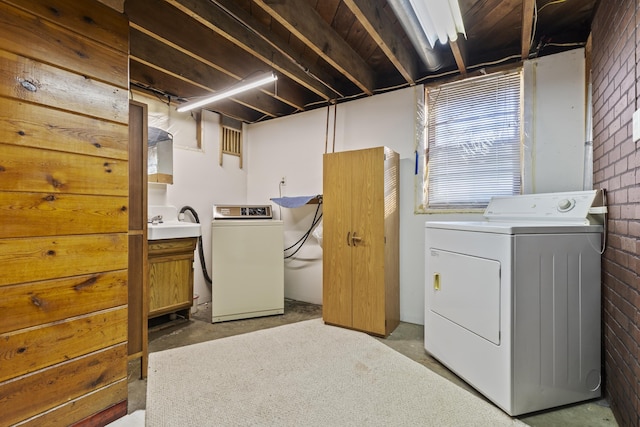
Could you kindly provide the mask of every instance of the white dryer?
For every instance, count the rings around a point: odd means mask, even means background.
[[[601,393],[600,269],[602,225],[590,223],[589,216],[597,191],[582,191],[493,198],[485,212],[485,220],[476,222],[425,222],[426,261],[425,318],[425,348],[428,352],[510,415],[518,415],[599,397]]]

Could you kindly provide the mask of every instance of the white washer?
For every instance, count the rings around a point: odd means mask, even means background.
[[[212,323],[217,322],[280,314],[284,314],[284,260],[283,225],[282,221],[271,219],[271,206],[242,206],[216,205],[213,209],[212,234]]]
[[[586,191],[493,198],[485,212],[485,222],[425,222],[426,265],[424,349],[510,415],[518,415],[594,398],[601,396],[600,267],[601,225],[590,224],[588,217],[597,191]]]

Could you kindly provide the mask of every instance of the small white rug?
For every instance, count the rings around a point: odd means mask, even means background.
[[[363,333],[325,325],[320,318],[307,321],[150,354],[147,392],[146,419],[147,426],[436,426],[524,426],[521,422],[508,416],[499,409],[446,380],[419,364]]]

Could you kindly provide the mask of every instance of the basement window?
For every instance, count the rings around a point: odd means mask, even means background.
[[[420,210],[427,212],[472,211],[484,209],[492,196],[505,196],[519,194],[521,190],[521,164],[522,130],[521,122],[522,100],[522,72],[518,71],[498,73],[425,88],[425,158],[423,184],[423,202]]]

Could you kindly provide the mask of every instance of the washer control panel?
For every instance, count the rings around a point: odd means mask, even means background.
[[[588,223],[589,210],[592,206],[598,190],[584,191],[534,194],[492,198],[484,213],[485,218],[492,220],[498,220],[502,221],[513,220],[554,221],[567,221],[581,223]]]
[[[234,219],[272,219],[272,209],[270,205],[213,205],[213,220]]]

